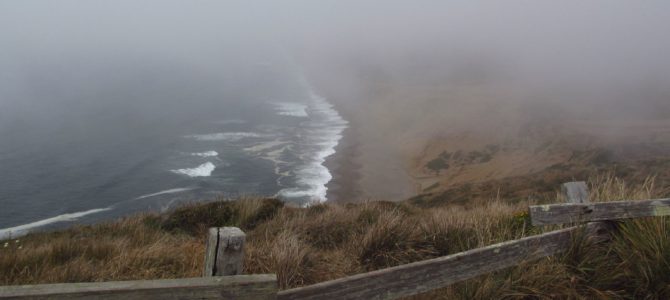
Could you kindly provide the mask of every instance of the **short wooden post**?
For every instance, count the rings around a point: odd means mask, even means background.
[[[221,228],[209,228],[206,246],[204,274],[205,277],[218,276],[241,275],[243,271],[245,233],[237,227],[225,227]]]
[[[561,185],[561,190],[568,203],[579,203],[586,204],[590,203],[588,186],[583,180],[578,182],[568,182]],[[602,242],[610,240],[609,232],[616,227],[611,223],[606,221],[600,222],[590,222],[587,231],[587,236],[595,242]]]
[[[589,203],[589,193],[587,185],[583,180],[578,182],[568,182],[561,185],[561,191],[565,196],[568,203]]]

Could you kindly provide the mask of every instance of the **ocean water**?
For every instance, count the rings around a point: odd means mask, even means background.
[[[241,74],[216,74],[221,83],[210,78],[199,80],[198,74],[178,74],[184,70],[171,70],[170,74],[138,71],[136,65],[120,71],[147,84],[137,85],[135,80],[121,79],[95,67],[80,69],[102,83],[96,89],[81,91],[80,77],[63,80],[55,74],[42,80],[52,84],[42,93],[43,86],[27,86],[33,96],[57,100],[51,109],[26,109],[0,121],[0,239],[24,234],[30,231],[64,227],[80,223],[93,223],[145,211],[164,211],[184,203],[210,200],[222,197],[233,199],[244,195],[278,197],[285,201],[303,205],[327,200],[326,184],[333,178],[323,162],[333,154],[347,124],[334,107],[297,72],[272,71],[263,66],[254,65],[255,70]],[[50,105],[50,99],[35,104],[39,108]],[[68,92],[53,92],[53,85]],[[69,97],[90,99],[71,102]]]

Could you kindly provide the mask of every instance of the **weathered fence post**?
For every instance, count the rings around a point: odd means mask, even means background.
[[[579,203],[586,204],[590,203],[589,192],[586,182],[582,181],[577,182],[568,182],[561,185],[561,190],[568,203]],[[611,222],[603,221],[601,222],[590,222],[586,233],[588,238],[595,242],[602,242],[610,240],[609,232],[616,227]]]
[[[568,203],[589,203],[589,193],[587,185],[583,180],[578,182],[568,182],[561,185],[561,190],[566,199]]]
[[[245,233],[237,227],[224,227],[222,228],[210,228],[208,234],[206,246],[204,274],[205,277],[218,276],[241,275],[243,271]]]

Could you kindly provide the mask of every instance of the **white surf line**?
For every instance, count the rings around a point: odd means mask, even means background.
[[[68,213],[49,218],[26,224],[4,229],[0,229],[0,240],[10,239],[26,235],[33,229],[55,223],[63,222],[67,222],[74,221],[84,216],[101,212],[111,210],[113,207],[103,208],[93,209],[85,211],[72,213]]]
[[[185,136],[186,138],[190,138],[199,141],[230,141],[232,142],[241,140],[247,138],[255,138],[264,137],[264,135],[258,133],[250,132],[224,132],[222,133],[198,134]]]
[[[327,158],[336,153],[336,148],[342,137],[342,133],[348,126],[348,122],[344,120],[337,110],[325,98],[318,95],[310,88],[309,90],[312,101],[308,107],[309,117],[320,121],[314,124],[312,128],[308,128],[311,133],[309,144],[320,148],[314,152],[308,153],[304,153],[305,157],[300,157],[305,163],[294,170],[297,186],[280,190],[277,194],[280,198],[299,198],[308,197],[311,202],[323,202],[327,200],[327,185],[333,177],[330,171],[324,164]],[[309,201],[306,205],[310,205]]]
[[[257,144],[243,149],[245,152],[248,152],[256,154],[262,153],[268,150],[287,144],[287,142],[280,140],[275,140],[271,141]]]
[[[307,111],[308,105],[303,103],[291,102],[274,102],[271,104],[275,105],[277,112],[279,115],[295,117],[305,118],[309,116]]]
[[[11,239],[24,236],[31,232],[31,230],[48,225],[56,223],[75,221],[82,217],[89,215],[111,210],[114,206],[109,207],[93,209],[85,211],[64,214],[30,223],[8,228],[0,229],[0,240]],[[177,188],[141,196],[134,199],[137,200],[162,195],[183,192],[198,189],[196,188]]]
[[[180,193],[197,189],[198,188],[174,188],[176,189],[171,189],[155,193],[145,195],[135,198],[135,200],[137,200],[158,196],[168,194]]]

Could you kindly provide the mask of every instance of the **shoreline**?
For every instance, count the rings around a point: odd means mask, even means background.
[[[335,149],[335,153],[326,159],[323,165],[328,169],[331,174],[332,178],[326,185],[327,191],[326,202],[343,203],[360,202],[362,197],[361,180],[362,179],[361,172],[362,165],[358,161],[360,144],[355,133],[355,123],[351,117],[338,102],[326,97],[341,116],[344,119],[348,122],[348,126],[342,133],[342,137]]]
[[[326,159],[323,165],[331,172],[332,179],[326,185],[327,191],[326,202],[345,203],[353,203],[371,200],[398,201],[409,199],[416,194],[416,183],[410,175],[404,158],[397,152],[391,151],[392,144],[387,140],[379,136],[385,132],[380,132],[374,123],[370,124],[369,115],[369,110],[375,108],[371,105],[362,106],[350,100],[351,94],[343,93],[338,90],[329,90],[325,88],[317,89],[348,123],[348,127],[342,132],[342,138],[335,148],[335,153]]]
[[[327,185],[327,202],[342,203],[356,203],[370,200],[401,201],[416,195],[416,185],[405,166],[401,157],[394,153],[387,151],[389,145],[383,141],[375,139],[374,127],[365,127],[365,115],[355,110],[357,106],[326,97],[342,117],[349,123],[347,128],[342,133],[343,137],[335,148],[336,152],[325,161],[324,165],[332,175],[331,181]]]
[[[358,143],[353,135],[353,130],[349,127],[343,131],[343,136],[335,149],[337,151],[324,162],[324,166],[328,169],[331,174],[332,178],[326,185],[327,191],[326,202],[344,203],[357,202],[361,201],[362,192],[360,184],[361,176],[360,172],[362,165],[356,161],[358,149]]]

